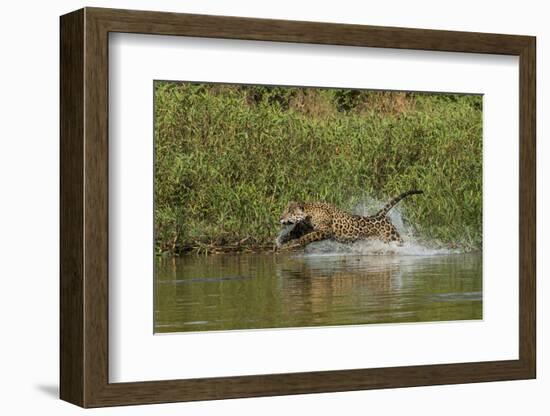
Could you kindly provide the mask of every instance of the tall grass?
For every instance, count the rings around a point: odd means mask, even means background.
[[[155,82],[155,224],[157,253],[177,254],[191,250],[206,252],[227,247],[270,248],[279,230],[278,219],[284,207],[291,200],[326,201],[350,210],[366,196],[384,201],[408,189],[422,189],[426,194],[403,202],[408,220],[422,236],[467,249],[480,248],[482,239],[482,100],[480,96],[362,91],[352,90],[197,84],[168,82]]]

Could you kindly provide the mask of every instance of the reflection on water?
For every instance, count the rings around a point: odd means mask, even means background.
[[[482,319],[482,260],[480,254],[459,254],[428,256],[399,256],[393,255],[369,256],[247,254],[243,255],[191,256],[157,262],[156,268],[155,301],[155,332],[170,332],[360,324]]]

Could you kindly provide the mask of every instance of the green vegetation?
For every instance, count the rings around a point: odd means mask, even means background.
[[[481,96],[362,91],[355,90],[197,84],[168,82],[155,82],[155,228],[157,253],[211,252],[240,249],[270,249],[279,230],[278,218],[286,205],[291,200],[326,201],[350,210],[368,196],[382,202],[408,189],[422,189],[426,194],[403,202],[407,220],[423,238],[438,240],[447,245],[467,249],[481,249],[482,236],[482,101]]]

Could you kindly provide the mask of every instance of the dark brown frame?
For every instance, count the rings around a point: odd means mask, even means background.
[[[63,16],[60,20],[61,110],[60,223],[60,395],[63,400],[85,407],[90,407],[342,391],[536,378],[535,256],[536,242],[535,112],[536,98],[535,82],[535,37],[305,22],[91,8],[85,8]],[[117,32],[325,44],[509,55],[520,56],[520,123],[519,138],[520,175],[519,330],[519,359],[515,360],[281,374],[126,383],[109,383],[108,373],[108,37],[109,32]]]

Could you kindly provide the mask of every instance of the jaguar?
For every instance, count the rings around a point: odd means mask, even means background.
[[[386,243],[395,242],[401,246],[404,242],[397,229],[388,216],[389,211],[407,196],[424,193],[420,190],[410,190],[399,195],[389,201],[375,214],[371,216],[354,215],[326,202],[289,202],[280,219],[281,226],[292,226],[290,231],[277,240],[277,247],[282,250],[302,247],[316,241],[330,239],[344,243],[348,243],[364,239],[379,239]]]

